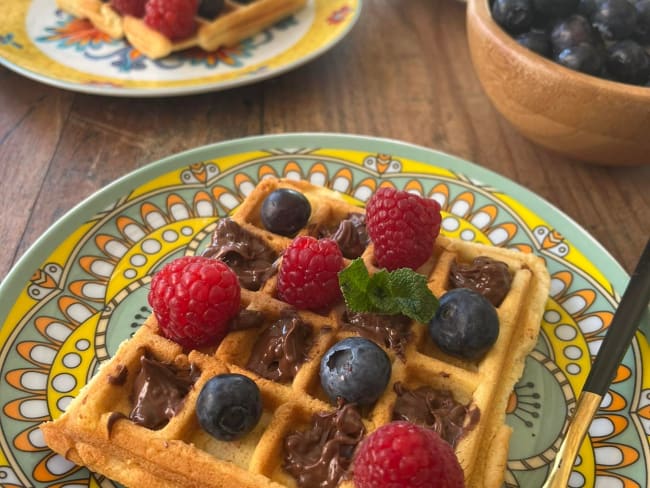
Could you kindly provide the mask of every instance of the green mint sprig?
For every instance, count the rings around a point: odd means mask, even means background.
[[[393,315],[402,314],[421,323],[427,323],[435,314],[439,304],[437,299],[427,286],[426,277],[408,268],[403,268],[390,272],[382,270],[370,275],[362,259],[358,258],[339,273],[339,282],[348,309],[353,312],[369,312]]]

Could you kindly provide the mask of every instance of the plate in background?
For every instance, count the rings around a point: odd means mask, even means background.
[[[330,49],[347,34],[359,18],[362,0],[308,0],[305,8],[233,48],[223,48],[211,53],[195,48],[154,61],[142,56],[126,42],[113,40],[95,29],[88,21],[76,19],[56,8],[55,0],[0,0],[0,63],[29,78],[58,87],[81,92],[102,95],[140,97],[182,95],[221,90],[251,83],[273,77],[304,64]]]

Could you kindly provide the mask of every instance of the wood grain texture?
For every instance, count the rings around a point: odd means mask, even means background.
[[[185,97],[134,100],[74,94],[28,80],[0,67],[0,202],[4,211],[0,220],[0,277],[4,277],[14,263],[42,233],[75,204],[117,178],[152,161],[196,146],[251,135],[300,131],[325,131],[388,137],[451,153],[502,174],[542,196],[584,227],[630,272],[650,235],[650,167],[628,168],[605,168],[586,165],[561,157],[524,139],[494,109],[477,80],[470,59],[465,30],[465,5],[451,0],[367,0],[359,22],[345,40],[314,61],[273,80],[223,92]]]

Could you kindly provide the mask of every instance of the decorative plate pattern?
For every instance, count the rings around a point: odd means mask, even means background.
[[[89,21],[77,19],[58,9],[54,0],[0,0],[0,62],[9,68],[32,79],[63,88],[89,93],[116,96],[151,96],[178,95],[218,90],[239,86],[275,76],[307,62],[332,47],[346,35],[358,19],[361,9],[361,0],[309,0],[305,8],[234,47],[205,52],[197,48],[184,51],[156,61],[148,59],[124,41],[113,40],[93,27]]]
[[[475,165],[441,153],[393,141],[352,136],[316,134],[297,134],[249,138],[200,148],[154,163],[119,180],[79,205],[47,232],[16,266],[0,288],[0,375],[0,404],[0,481],[3,486],[73,487],[114,485],[48,450],[38,429],[39,422],[59,416],[101,363],[113,354],[118,344],[140,326],[150,311],[146,304],[146,286],[152,273],[175,256],[197,254],[206,246],[216,218],[230,214],[261,179],[274,175],[305,180],[337,190],[363,204],[378,186],[393,186],[438,200],[443,212],[442,232],[453,237],[532,252],[544,257],[553,279],[538,346],[528,359],[525,373],[510,399],[508,422],[514,429],[506,478],[506,487],[540,487],[577,396],[629,277],[588,234],[550,204],[512,182]],[[637,488],[649,486],[650,440],[650,349],[646,338],[640,331],[625,357],[582,446],[569,486],[575,488],[599,486]]]

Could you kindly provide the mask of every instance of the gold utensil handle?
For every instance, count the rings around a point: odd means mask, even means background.
[[[569,423],[569,427],[557,453],[553,465],[545,482],[542,488],[566,488],[568,485],[568,480],[570,476],[576,456],[595,413],[601,404],[602,396],[588,391],[583,391],[579,398],[575,413]]]

